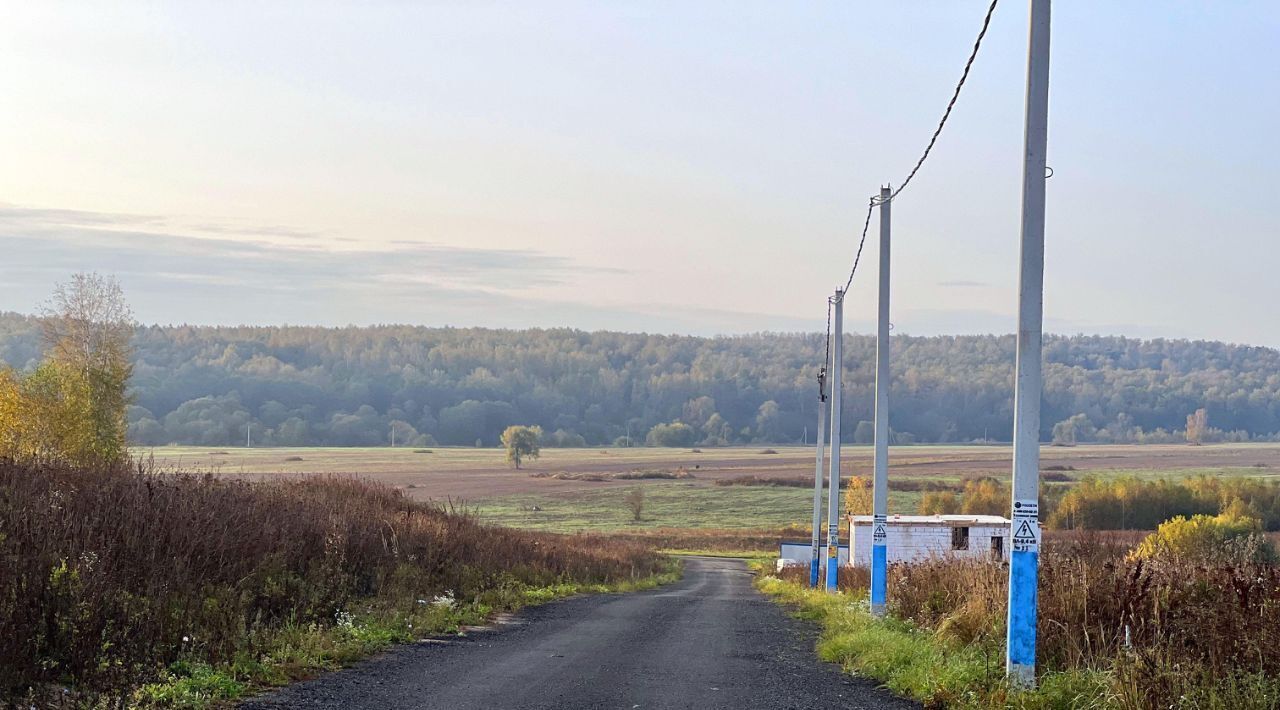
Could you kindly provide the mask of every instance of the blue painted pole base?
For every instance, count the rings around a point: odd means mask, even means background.
[[[1038,551],[1015,551],[1011,553],[1007,635],[1007,674],[1011,681],[1024,687],[1035,686],[1036,632],[1038,584]]]
[[[838,556],[828,556],[826,568],[826,590],[833,593],[838,591],[838,584],[839,562]]]
[[[820,569],[819,559],[815,558],[811,560],[810,571],[810,578],[809,587],[815,589],[818,587],[820,579],[819,575]]]
[[[873,544],[872,551],[872,557],[870,591],[871,610],[874,615],[882,617],[885,613],[887,581],[887,548],[885,544]]]

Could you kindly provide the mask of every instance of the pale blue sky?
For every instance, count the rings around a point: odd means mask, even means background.
[[[68,272],[91,269],[118,274],[143,321],[210,323],[415,323],[431,325],[554,326],[704,333],[822,329],[825,296],[844,280],[868,194],[904,177],[936,124],[980,24],[986,1],[912,2],[269,3],[79,4],[0,2],[0,310],[31,311]],[[1280,346],[1277,201],[1280,196],[1280,5],[1261,2],[1073,2],[1054,4],[1045,320],[1052,331],[1206,338]],[[1002,0],[968,86],[930,162],[895,204],[894,326],[910,334],[1013,331],[1027,2]],[[851,291],[848,319],[853,330],[867,330],[875,308],[870,267]]]

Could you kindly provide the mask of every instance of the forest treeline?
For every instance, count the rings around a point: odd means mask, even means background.
[[[503,430],[513,424],[541,426],[545,445],[701,445],[812,440],[816,419],[816,370],[825,346],[821,334],[762,334],[713,338],[549,329],[507,330],[386,326],[341,328],[146,326],[136,329],[128,427],[131,443],[143,445],[174,443],[224,446],[243,442],[251,426],[255,445],[389,445],[496,445]],[[1069,442],[1155,442],[1183,440],[1189,416],[1204,408],[1193,429],[1202,441],[1274,438],[1280,430],[1280,350],[1210,342],[1089,336],[1047,336],[1042,439]],[[1012,433],[1013,336],[896,336],[893,341],[892,424],[898,443],[1008,441]],[[846,336],[845,441],[870,442],[875,342],[870,336]],[[39,324],[33,317],[0,313],[0,359],[19,371],[33,371],[43,356]]]

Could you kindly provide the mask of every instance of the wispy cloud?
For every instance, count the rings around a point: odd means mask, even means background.
[[[477,289],[516,293],[537,286],[564,283],[579,275],[602,270],[578,264],[569,258],[535,250],[470,248],[401,241],[379,248],[343,244],[338,248],[313,234],[279,227],[243,228],[203,225],[197,230],[222,236],[210,236],[171,229],[172,221],[161,217],[0,206],[0,238],[5,254],[2,268],[8,278],[45,283],[48,274],[90,269],[114,273],[123,279],[233,287],[262,291],[400,286]],[[291,238],[286,243],[262,238],[267,236]]]
[[[223,224],[176,227],[178,220],[157,216],[34,208],[0,204],[0,309],[29,310],[59,281],[76,271],[93,270],[116,275],[134,300],[140,317],[167,322],[305,322],[330,323],[390,321],[469,324],[468,320],[494,322],[494,312],[543,308],[548,306],[531,295],[538,287],[572,284],[585,276],[617,272],[579,263],[571,258],[532,249],[480,249],[401,240],[378,248],[282,227],[231,227]]]

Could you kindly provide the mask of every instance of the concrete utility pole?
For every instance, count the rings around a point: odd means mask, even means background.
[[[250,422],[247,426],[246,435],[246,448],[251,448],[251,433],[252,425]]]
[[[818,420],[814,490],[813,495],[813,512],[811,546],[810,587],[816,589],[819,585],[820,561],[820,549],[822,514],[823,467],[825,455],[826,413],[827,392],[826,387],[826,374],[829,370],[829,358],[822,366],[819,376],[819,391]]]
[[[1042,338],[1045,198],[1050,40],[1050,0],[1030,0],[1029,47],[1025,112],[1026,116],[1022,205],[1019,313],[1015,382],[1015,406],[1010,575],[1007,632],[1007,676],[1014,685],[1031,686],[1035,684],[1035,672],[1039,546],[1041,537],[1038,517],[1040,412],[1042,388]]]
[[[879,199],[880,247],[877,348],[876,353],[876,376],[874,422],[873,521],[872,532],[872,558],[870,588],[871,608],[873,615],[884,616],[886,603],[887,543],[888,449],[890,434],[888,414],[890,381],[890,271],[891,189],[882,186]]]
[[[832,360],[829,375],[831,383],[830,398],[831,402],[830,425],[831,450],[828,495],[828,524],[826,590],[835,593],[838,587],[839,555],[839,519],[841,444],[840,429],[841,425],[842,377],[843,305],[844,292],[837,290],[833,298],[834,311],[831,356]]]

